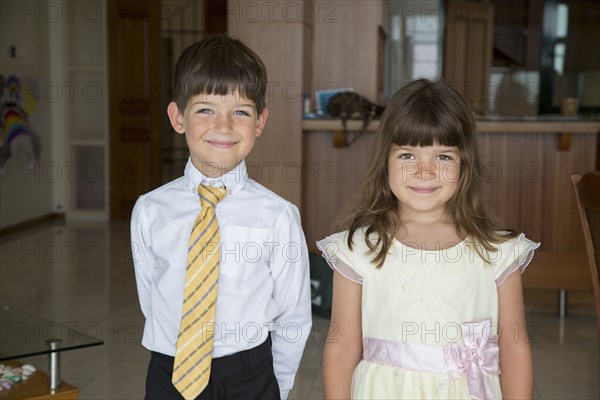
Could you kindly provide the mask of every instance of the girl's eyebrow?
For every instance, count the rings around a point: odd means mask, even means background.
[[[458,150],[452,147],[444,147],[439,150],[442,152],[447,153],[449,152],[458,154]]]

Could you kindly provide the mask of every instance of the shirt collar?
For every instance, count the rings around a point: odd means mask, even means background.
[[[248,180],[247,168],[244,159],[235,167],[222,176],[214,178],[207,177],[196,168],[191,161],[189,157],[184,172],[184,182],[195,194],[200,184],[218,187],[226,187],[228,196],[234,195],[244,187]]]

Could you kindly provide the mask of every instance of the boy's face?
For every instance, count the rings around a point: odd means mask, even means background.
[[[239,95],[237,91],[228,95],[202,94],[190,98],[182,114],[174,101],[170,103],[167,110],[173,128],[180,134],[185,134],[188,147],[190,151],[191,160],[195,167],[208,177],[218,177],[228,172],[241,162],[249,153],[253,147],[256,138],[262,134],[268,115],[266,107],[261,114],[257,115],[256,107],[254,102]]]

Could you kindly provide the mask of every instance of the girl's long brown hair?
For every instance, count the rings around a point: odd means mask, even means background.
[[[402,225],[398,212],[398,201],[390,189],[388,178],[388,155],[393,144],[400,146],[430,146],[435,143],[445,146],[457,146],[461,161],[457,191],[447,204],[448,213],[457,232],[465,236],[484,260],[490,260],[486,253],[495,251],[494,245],[517,235],[512,231],[503,229],[496,212],[488,199],[489,193],[486,189],[483,168],[478,152],[475,123],[470,107],[462,96],[444,80],[434,81],[419,79],[408,84],[397,92],[386,107],[377,133],[370,165],[358,196],[354,202],[346,208],[338,222],[338,228],[349,230],[348,245],[352,250],[354,233],[361,227],[366,227],[365,241],[370,254],[375,254],[371,262],[378,268],[382,266],[392,244],[394,236]],[[374,232],[376,239],[371,239]]]

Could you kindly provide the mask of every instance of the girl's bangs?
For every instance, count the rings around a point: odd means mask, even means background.
[[[398,123],[393,127],[392,138],[393,143],[399,146],[416,146],[420,147],[431,146],[435,144],[451,147],[462,147],[463,128],[458,120],[454,117],[450,115],[441,115],[432,111],[426,111],[422,112],[411,112],[403,113],[402,117],[397,120]]]

